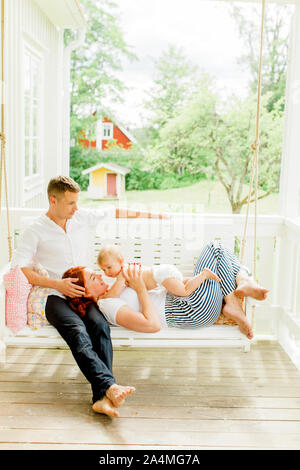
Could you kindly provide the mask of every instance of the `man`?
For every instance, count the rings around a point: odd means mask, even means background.
[[[78,200],[80,189],[77,183],[69,177],[61,176],[49,180],[48,188],[49,207],[47,212],[40,215],[34,223],[25,231],[14,256],[12,266],[19,265],[27,278],[30,284],[50,288],[50,292],[47,299],[45,312],[48,322],[55,327],[69,346],[76,361],[83,374],[91,384],[93,395],[93,411],[116,417],[120,416],[117,409],[124,401],[124,399],[134,391],[134,387],[117,385],[112,373],[112,363],[113,353],[109,326],[95,305],[90,305],[86,314],[82,319],[74,313],[67,304],[65,297],[77,297],[84,294],[84,289],[76,284],[76,280],[70,278],[62,279],[63,273],[73,266],[86,265],[88,257],[88,234],[95,229],[100,220],[113,215],[117,217],[136,216],[135,212],[110,208],[99,210],[78,210]],[[49,277],[41,276],[28,267],[32,262],[39,263],[47,270]],[[152,214],[139,213],[138,216],[152,217]]]

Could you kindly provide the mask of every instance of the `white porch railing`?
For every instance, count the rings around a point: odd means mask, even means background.
[[[285,350],[300,371],[300,220],[284,219],[283,223],[282,232],[279,243],[276,273],[276,281],[274,293],[274,305],[278,306],[276,333],[278,341]]]
[[[168,220],[146,219],[119,219],[105,220],[98,228],[95,239],[90,241],[90,265],[95,267],[95,257],[102,244],[115,242],[121,245],[129,260],[136,260],[145,265],[170,262],[176,263],[185,276],[191,275],[193,266],[202,247],[207,241],[218,238],[229,248],[233,249],[237,239],[241,240],[244,224],[244,216],[227,214],[206,214],[202,215],[188,214],[172,214]],[[255,339],[278,339],[300,369],[300,332],[299,324],[300,316],[300,295],[296,287],[300,277],[300,227],[291,221],[284,220],[279,216],[259,216],[257,232],[257,273],[260,284],[271,290],[266,301],[256,303],[255,323],[254,327]],[[138,334],[118,328],[113,329],[113,341],[115,345],[169,345],[184,346],[195,345],[202,346],[213,345],[217,346],[232,345],[238,341],[246,347],[248,339],[242,338],[237,327],[217,325],[209,328],[202,328],[201,339],[195,330],[188,331],[162,331],[143,338]],[[64,345],[63,341],[57,339],[57,335],[52,327],[47,327],[34,331],[27,328],[14,337],[5,325],[5,291],[0,278],[0,338],[7,344],[17,344],[22,338],[23,344],[35,344],[39,346]],[[11,224],[15,247],[17,244],[20,231],[40,213],[41,209],[12,209],[11,214]],[[244,262],[251,270],[253,262],[253,220],[251,216],[249,220]],[[1,229],[0,244],[2,256],[7,245],[5,229]],[[218,327],[217,338],[215,332]]]

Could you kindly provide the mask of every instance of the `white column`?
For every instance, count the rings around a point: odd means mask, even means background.
[[[283,140],[283,148],[280,185],[279,204],[279,214],[286,217],[298,217],[300,214],[299,210],[300,184],[300,82],[300,3],[295,4],[295,12],[292,20],[290,38],[286,91],[286,101],[285,120]]]
[[[69,175],[70,157],[70,79],[71,55],[72,51],[84,43],[86,30],[81,28],[78,33],[78,39],[72,42],[64,49],[63,58],[63,98],[62,103],[63,107],[62,112],[63,118],[62,147],[62,154],[61,173],[67,176]]]
[[[4,41],[5,53],[5,121],[6,143],[6,154],[8,185],[9,206],[14,207],[21,207],[23,203],[24,183],[23,178],[24,158],[23,139],[19,136],[22,136],[22,126],[21,105],[22,101],[21,90],[21,81],[23,78],[20,73],[22,56],[21,53],[21,37],[22,15],[22,2],[15,0],[5,1],[5,37]]]
[[[96,148],[101,151],[102,151],[102,147],[103,129],[102,116],[100,115],[96,125]]]

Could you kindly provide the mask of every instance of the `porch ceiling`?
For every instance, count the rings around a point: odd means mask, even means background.
[[[61,28],[86,28],[86,21],[83,10],[80,4],[80,0],[35,0],[35,1],[43,12],[45,13],[52,23]]]

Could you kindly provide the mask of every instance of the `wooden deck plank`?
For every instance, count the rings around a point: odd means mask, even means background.
[[[268,360],[269,358],[287,360],[289,359],[286,353],[282,350],[277,350],[273,348],[268,349],[264,348],[254,349],[258,346],[254,346],[250,351],[246,353],[241,349],[235,349],[234,354],[233,353],[233,348],[215,348],[208,350],[205,348],[193,348],[195,349],[180,348],[176,349],[179,353],[177,359],[181,356],[190,358],[201,357],[213,357],[219,355],[220,349],[223,353],[222,358],[229,358],[238,357],[246,359],[250,357],[257,359],[261,359]],[[172,348],[147,348],[135,347],[137,348],[128,348],[118,349],[114,348],[114,358],[119,359],[123,358],[124,351],[127,351],[127,358],[137,358],[135,357],[145,358],[162,356],[171,358],[175,348]],[[31,348],[27,347],[22,350],[11,346],[7,348],[7,357],[28,357],[32,356],[39,357],[55,357],[58,349]],[[70,350],[66,349],[60,349],[61,356],[72,357]]]
[[[12,429],[0,430],[0,442],[5,443],[21,442],[28,443],[54,443],[73,444],[112,445],[134,445],[162,446],[174,445],[174,441],[181,445],[189,446],[208,447],[238,448],[249,449],[253,448],[260,449],[299,449],[299,434],[289,434],[243,433],[191,432],[187,431],[183,432],[170,431],[166,432],[161,432],[138,429],[134,431],[118,432],[114,431],[110,433],[100,429],[96,431],[77,431],[72,429],[64,430],[48,430],[42,429],[36,430],[32,429],[20,430]]]
[[[114,373],[120,383],[136,385],[137,390],[120,409],[121,418],[114,420],[92,412],[90,386],[78,368],[70,352],[64,349],[8,348],[6,364],[0,368],[0,449],[164,449],[300,449],[300,373],[279,346],[273,343],[263,344],[258,343],[246,354],[235,349],[148,349],[116,350],[114,356]]]
[[[212,375],[214,375],[231,371],[233,374],[241,376],[248,373],[271,372],[274,370],[280,373],[281,371],[287,375],[291,372],[295,372],[299,377],[299,372],[293,364],[284,365],[276,364],[276,361],[264,364],[253,361],[251,364],[237,363],[233,361],[229,364],[203,360],[202,364],[195,365],[187,364],[179,364],[161,361],[161,364],[142,363],[138,364],[114,364],[113,370],[119,370],[126,369],[129,373],[131,369],[142,368],[146,373],[155,372],[160,374],[161,369],[169,373],[177,374],[189,375],[197,373],[200,374],[206,373]],[[7,363],[1,367],[0,371],[27,373],[35,372],[43,374],[49,374],[55,372],[63,374],[66,373],[78,372],[78,367],[74,364],[66,364],[52,363],[42,364],[30,363],[32,364],[22,363]]]
[[[209,360],[213,359],[221,362],[234,361],[250,362],[254,360],[266,363],[269,361],[277,361],[281,363],[290,363],[289,357],[282,351],[265,352],[264,348],[258,351],[251,350],[247,354],[237,349],[234,353],[231,348],[228,352],[224,347],[223,354],[220,354],[220,349],[215,349],[212,351],[204,351],[201,349],[194,349],[192,355],[190,351],[183,348],[177,350],[176,361],[178,364],[196,360]],[[174,358],[174,349],[162,349],[155,351],[152,349],[128,349],[121,351],[114,351],[114,361],[118,364],[130,364],[137,362],[157,363],[157,359],[167,361]],[[68,350],[60,350],[60,354],[57,358],[57,350],[33,349],[24,349],[24,353],[21,351],[12,351],[8,347],[7,354],[7,362],[12,362],[16,359],[23,359],[23,363],[29,362],[33,359],[35,361],[37,356],[41,362],[48,363],[54,360],[62,361],[62,363],[75,363],[73,356]]]
[[[230,408],[221,407],[217,408],[209,407],[190,407],[178,406],[174,407],[152,406],[139,406],[138,410],[125,404],[120,410],[122,418],[133,417],[159,419],[179,419],[183,420],[198,419],[208,419],[217,420],[224,419],[254,421],[259,420],[268,421],[300,421],[300,409],[278,408],[250,408],[246,407]],[[38,416],[43,417],[80,417],[85,419],[88,416],[96,416],[91,409],[90,403],[77,404],[75,408],[73,404],[61,403],[46,404],[44,403],[28,403],[24,404],[14,403],[5,403],[0,405],[0,417],[10,416],[11,418],[18,417]]]
[[[105,456],[108,450],[109,451],[127,450],[128,451],[132,450],[134,453],[136,450],[140,450],[144,452],[148,451],[179,450],[189,451],[192,450],[199,450],[199,446],[183,446],[179,445],[167,446],[155,446],[153,445],[149,446],[141,445],[143,446],[129,445],[99,445],[85,444],[87,445],[79,444],[59,444],[55,443],[47,444],[10,443],[0,444],[0,450],[12,450],[10,451],[18,450],[47,450],[51,451],[56,450],[67,450],[74,451],[83,450],[103,452]],[[201,450],[212,450],[211,448],[205,447],[201,447]]]
[[[266,380],[271,379],[288,380],[299,379],[299,373],[297,370],[293,371],[271,369],[261,370],[257,370],[254,368],[242,370],[229,368],[213,370],[209,368],[196,369],[190,368],[183,371],[175,368],[169,368],[165,367],[163,377],[168,377],[172,378],[181,377],[181,382],[188,378],[192,380],[196,377],[214,381],[218,380],[233,379],[244,381],[252,382],[256,380]],[[16,377],[16,381],[23,380],[27,381],[31,377],[33,382],[43,380],[65,382],[69,381],[83,383],[84,377],[82,373],[78,370],[77,365],[73,369],[66,370],[53,369],[50,376],[46,368],[38,370],[32,368],[27,371],[21,370],[7,369],[3,372],[0,371],[1,377],[3,373],[4,380],[14,380]],[[127,382],[130,380],[145,380],[153,377],[155,381],[161,374],[159,369],[154,370],[150,368],[140,367],[122,368],[114,367],[114,374],[117,379],[125,380]]]
[[[222,383],[222,385],[245,385],[249,384],[249,377],[244,377],[238,376],[234,377],[228,376],[196,376],[192,377],[187,375],[161,375],[152,373],[149,375],[144,373],[143,369],[139,368],[129,373],[125,371],[114,373],[115,377],[118,383],[122,384],[129,383],[136,383],[134,384],[145,383],[146,378],[148,385],[164,384],[173,385],[181,385],[183,381],[187,385],[216,385]],[[57,376],[56,374],[48,375],[43,375],[32,372],[28,374],[4,372],[1,374],[0,391],[1,389],[1,384],[7,382],[42,383],[86,384],[87,380],[81,373],[73,377],[65,377],[62,379],[61,375]],[[252,385],[262,386],[266,385],[273,386],[281,385],[286,386],[300,386],[300,377],[296,376],[292,377],[283,375],[274,377],[262,374],[261,377],[251,377],[251,381]]]
[[[237,408],[235,407],[261,408],[294,408],[298,409],[300,406],[300,398],[288,397],[259,397],[255,396],[251,397],[247,396],[244,397],[238,396],[194,396],[164,395],[152,393],[147,394],[136,394],[127,399],[131,401],[132,407],[138,407],[148,402],[150,406],[160,406],[171,407],[178,406],[193,407],[204,406]],[[67,394],[62,392],[54,393],[7,392],[0,392],[0,403],[38,403],[43,404],[50,403],[71,403],[75,404],[90,403],[90,393],[71,393]]]
[[[280,370],[281,369],[297,370],[294,364],[291,364],[290,361],[280,361],[275,359],[266,361],[260,360],[256,360],[253,358],[231,358],[233,359],[207,358],[196,358],[197,361],[205,361],[206,368],[211,367],[226,368],[234,366],[244,368],[248,367],[253,368],[254,363],[256,368],[269,369],[275,368]],[[135,362],[128,359],[127,361],[122,361],[114,360],[114,367],[122,368],[123,367],[129,368],[136,367],[145,367],[160,368],[160,364],[157,364],[157,359],[150,358],[148,359],[137,359]],[[26,357],[21,360],[17,358],[9,358],[6,362],[5,366],[0,366],[2,370],[13,368],[13,366],[18,365],[20,370],[21,365],[28,368],[32,365],[36,365],[36,359],[33,357]],[[71,359],[66,358],[63,362],[57,358],[52,361],[51,357],[47,358],[41,357],[39,361],[39,367],[46,366],[76,366],[75,362]],[[175,367],[178,369],[204,368],[204,364],[191,366],[195,359],[184,359],[181,361],[176,361]],[[161,366],[170,367],[170,358],[166,358],[161,361]],[[16,371],[18,370],[16,366]]]
[[[199,394],[200,397],[211,397],[220,396],[229,397],[233,396],[246,397],[273,397],[300,398],[300,386],[278,385],[275,387],[272,385],[254,385],[252,384],[234,385],[215,384],[211,386],[198,384],[196,385],[181,385],[178,389],[178,385],[162,384],[158,382],[152,385],[156,390],[150,389],[149,384],[141,383],[139,384],[133,383],[137,388],[138,395],[158,397],[167,393],[168,397],[178,396],[179,393],[181,397],[188,398]],[[10,393],[43,394],[85,394],[90,395],[90,384],[45,383],[39,382],[35,383],[25,382],[0,382],[0,403],[5,399],[5,395]],[[131,395],[130,400],[134,400],[135,395]]]
[[[31,430],[39,429],[50,430],[71,430],[80,433],[81,431],[112,432],[120,432],[125,435],[128,432],[140,431],[145,429],[149,432],[162,432],[167,433],[170,429],[174,432],[186,432],[188,426],[190,433],[198,432],[205,433],[241,433],[294,434],[300,434],[300,421],[255,420],[207,419],[189,419],[188,423],[183,419],[155,418],[142,418],[136,419],[136,416],[126,417],[117,420],[113,420],[99,416],[82,416],[79,418],[75,416],[52,417],[42,416],[9,416],[1,417],[1,425],[0,430],[14,430],[18,431],[22,429]]]

